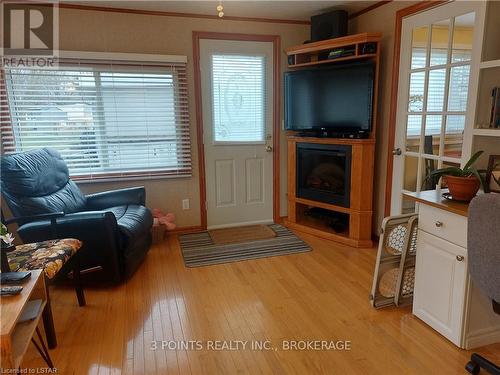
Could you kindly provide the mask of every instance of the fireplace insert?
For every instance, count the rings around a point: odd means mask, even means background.
[[[328,203],[348,208],[350,204],[351,157],[351,146],[347,145],[330,145],[307,143],[297,143],[296,173],[297,179],[296,183],[297,197]]]

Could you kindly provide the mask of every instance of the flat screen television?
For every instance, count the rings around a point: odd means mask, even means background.
[[[374,80],[375,68],[372,62],[362,62],[286,72],[284,76],[285,92],[285,113],[284,120],[286,129],[300,131],[304,133],[311,132],[327,134],[334,136],[356,134],[363,134],[368,135],[371,130]]]

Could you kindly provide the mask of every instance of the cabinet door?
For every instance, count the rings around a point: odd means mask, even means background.
[[[419,229],[418,233],[414,291],[413,313],[455,344],[461,347],[467,270],[466,249],[456,245],[423,231]]]

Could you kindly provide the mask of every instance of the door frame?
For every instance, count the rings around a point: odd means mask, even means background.
[[[280,134],[281,111],[280,108],[281,84],[280,69],[281,64],[280,59],[280,35],[247,34],[193,31],[192,35],[193,45],[193,62],[195,93],[197,146],[198,152],[198,165],[200,197],[200,209],[201,225],[202,229],[207,229],[206,187],[205,168],[205,162],[203,128],[203,115],[201,85],[200,54],[200,39],[207,39],[239,41],[272,42],[273,47],[273,137],[273,221],[276,223],[280,221]]]
[[[394,37],[392,72],[391,83],[390,105],[389,120],[389,128],[388,132],[389,136],[387,150],[387,163],[386,178],[385,197],[384,216],[389,216],[391,211],[392,191],[393,169],[393,156],[392,152],[394,148],[395,143],[396,123],[399,75],[399,70],[401,50],[402,22],[404,18],[430,9],[444,4],[448,2],[447,0],[438,0],[436,1],[423,1],[408,7],[398,10],[396,14]]]

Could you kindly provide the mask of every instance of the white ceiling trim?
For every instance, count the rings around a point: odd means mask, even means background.
[[[223,0],[225,18],[237,17],[248,18],[259,18],[271,20],[308,21],[312,15],[320,14],[331,10],[340,9],[347,10],[350,14],[355,13],[377,3],[377,1],[352,0],[348,1],[343,0],[323,1],[275,0],[271,1],[265,0],[250,1],[232,0]],[[195,16],[217,16],[216,8],[218,0],[208,0],[204,1],[196,0],[174,1],[166,0],[160,1],[142,0],[60,0],[61,4],[123,9],[151,12],[186,13]]]

